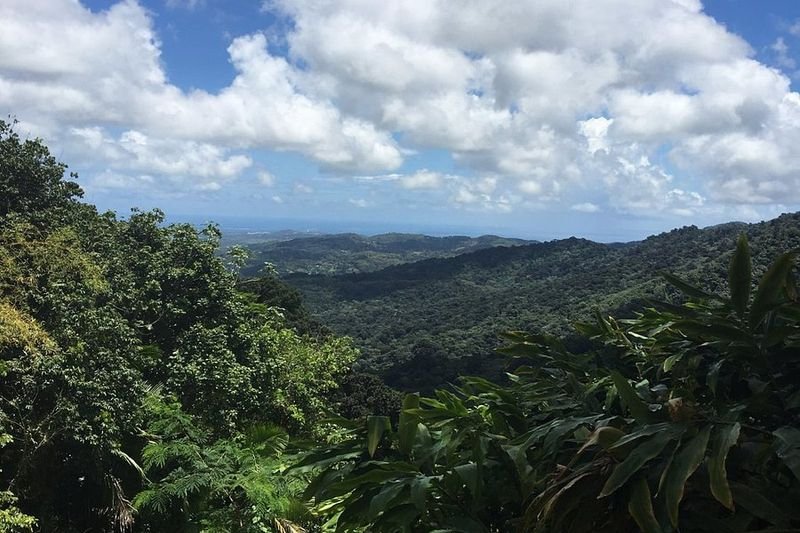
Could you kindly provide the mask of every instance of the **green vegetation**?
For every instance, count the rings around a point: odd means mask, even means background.
[[[794,276],[795,253],[782,254],[762,278],[751,299],[749,246],[743,235],[730,266],[731,289],[727,295],[712,294],[671,277],[691,300],[683,305],[664,304],[624,321],[598,315],[596,324],[579,326],[594,348],[583,354],[570,353],[557,338],[516,332],[507,335],[509,344],[501,351],[512,358],[515,367],[508,387],[477,378],[464,378],[453,391],[437,390],[435,397],[406,396],[399,420],[394,424],[386,417],[372,416],[364,423],[339,422],[348,437],[341,442],[311,451],[294,469],[318,473],[305,492],[340,531],[534,531],[551,532],[788,531],[800,525],[800,428],[800,309]]]
[[[338,334],[351,336],[363,355],[358,369],[380,375],[391,386],[409,391],[428,391],[455,380],[458,375],[478,375],[501,380],[504,360],[489,356],[501,343],[498,332],[513,330],[539,331],[555,335],[570,335],[573,322],[590,319],[595,308],[619,316],[628,316],[652,299],[663,299],[675,294],[657,274],[666,270],[715,290],[724,291],[727,265],[738,234],[745,231],[752,243],[754,267],[760,273],[779,252],[800,246],[800,214],[791,214],[758,225],[732,224],[704,229],[687,227],[626,245],[604,245],[576,238],[510,247],[496,247],[445,259],[431,259],[369,273],[331,276],[291,275],[283,279],[300,290],[314,316]],[[575,350],[585,344],[579,339],[566,339]]]
[[[431,259],[351,277],[292,277],[306,291],[350,307],[334,325],[348,320],[383,343],[412,342],[412,357],[403,363],[410,377],[432,371],[428,386],[464,370],[509,370],[502,383],[469,376],[430,397],[402,396],[365,368],[377,368],[376,359],[359,363],[357,349],[309,314],[298,291],[285,285],[272,270],[251,278],[238,274],[247,259],[238,247],[219,257],[220,233],[216,226],[165,225],[163,213],[134,211],[126,220],[78,201],[82,192],[39,140],[21,140],[10,125],[0,122],[0,461],[0,532],[48,531],[327,532],[333,531],[420,532],[560,532],[791,531],[800,523],[800,301],[795,280],[796,252],[772,253],[800,238],[794,214],[763,225],[678,230],[632,246],[605,246],[578,240],[488,249],[447,259]],[[488,357],[490,345],[469,340],[516,323],[559,331],[566,319],[589,314],[592,306],[623,310],[627,318],[614,319],[601,312],[566,340],[541,332],[508,332],[502,356]],[[656,270],[676,265],[688,278],[664,277],[684,295],[654,279]],[[355,302],[369,303],[372,316],[355,317]],[[453,359],[440,357],[441,339],[450,339]],[[650,305],[641,298],[660,292],[669,301]],[[735,232],[744,232],[732,253],[726,241]]]
[[[3,446],[0,459],[0,531],[31,529],[33,515],[43,531],[186,530],[260,531],[277,520],[305,517],[296,497],[298,482],[279,474],[287,431],[298,438],[320,435],[320,420],[341,377],[345,375],[358,354],[347,341],[323,334],[312,336],[291,290],[271,279],[245,284],[216,254],[221,235],[213,225],[199,231],[188,225],[164,226],[162,213],[134,211],[126,221],[77,201],[82,192],[75,183],[63,180],[65,166],[55,160],[39,140],[20,140],[11,126],[0,122],[0,372],[0,431]]]
[[[390,233],[368,237],[354,234],[315,235],[289,239],[276,239],[262,243],[245,243],[252,254],[252,258],[243,270],[244,274],[256,274],[265,261],[272,264],[280,274],[302,273],[311,274],[334,274],[371,272],[391,266],[432,258],[443,258],[497,246],[511,246],[524,244],[530,241],[487,235],[475,238],[463,236],[434,237],[415,234]]]

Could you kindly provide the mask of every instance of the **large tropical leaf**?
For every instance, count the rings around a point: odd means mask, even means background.
[[[385,431],[391,427],[389,418],[386,416],[369,416],[367,419],[367,446],[370,457],[374,456],[376,449]]]
[[[662,530],[656,518],[653,510],[651,492],[645,477],[640,475],[632,485],[631,492],[628,504],[628,510],[643,533],[662,533]]]
[[[754,328],[763,320],[767,312],[780,303],[784,287],[786,286],[787,278],[794,264],[796,252],[787,252],[778,258],[762,278],[759,284],[751,307],[749,319],[750,326]]]
[[[677,528],[679,506],[684,494],[686,482],[703,461],[712,427],[709,425],[704,428],[678,452],[669,467],[662,489],[664,493],[666,506],[669,518],[673,526]]]
[[[717,431],[712,446],[712,450],[708,465],[710,480],[710,489],[715,498],[726,507],[732,511],[734,507],[733,498],[728,482],[726,468],[726,461],[729,451],[736,443],[739,437],[741,427],[738,422],[733,424],[720,427]]]
[[[729,270],[729,288],[731,296],[731,301],[734,309],[740,318],[744,317],[750,294],[752,271],[750,251],[746,234],[742,233],[737,242],[737,246],[733,256]]]
[[[623,462],[616,466],[600,493],[599,497],[604,497],[612,494],[626,483],[633,475],[637,474],[646,463],[661,453],[666,446],[673,438],[674,434],[669,431],[662,431],[657,433],[652,437],[632,450]]]

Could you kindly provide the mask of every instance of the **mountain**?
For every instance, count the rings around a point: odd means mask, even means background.
[[[663,299],[673,296],[658,273],[667,270],[708,289],[724,291],[727,267],[737,236],[744,231],[750,239],[756,273],[784,250],[800,246],[800,214],[788,214],[768,222],[753,224],[727,224],[701,229],[691,226],[656,235],[639,242],[609,245],[575,238],[514,246],[496,246],[450,257],[429,259],[361,273],[330,275],[294,273],[283,278],[301,291],[313,315],[338,334],[351,336],[362,351],[361,369],[381,374],[390,385],[405,389],[429,389],[465,374],[501,375],[502,360],[492,355],[499,342],[498,333],[510,330],[542,331],[557,334],[569,333],[574,322],[589,319],[595,309],[623,315],[643,306],[649,298]],[[356,255],[365,253],[358,236],[338,236],[341,257],[347,257],[346,243],[351,243]],[[297,243],[288,241],[279,244],[288,259]],[[300,256],[309,248],[301,247],[293,252]],[[315,241],[305,238],[300,244],[309,244]]]
[[[432,258],[450,257],[477,250],[500,246],[509,246],[526,244],[532,241],[487,235],[476,237],[459,236],[435,237],[417,234],[390,233],[371,236],[364,236],[352,233],[325,235],[305,235],[301,238],[287,239],[272,239],[268,242],[254,243],[245,242],[252,255],[249,263],[242,273],[255,276],[265,261],[273,264],[279,273],[337,274],[370,272],[396,265]]]

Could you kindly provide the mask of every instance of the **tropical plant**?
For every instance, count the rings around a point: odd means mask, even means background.
[[[150,419],[147,431],[148,441],[142,452],[142,474],[146,482],[145,489],[136,495],[132,503],[144,515],[148,523],[159,530],[249,532],[275,531],[283,527],[295,531],[303,531],[295,523],[310,519],[310,515],[298,497],[303,487],[303,480],[282,474],[281,457],[288,441],[288,435],[281,428],[268,424],[259,424],[242,434],[229,438],[217,439],[193,417],[182,410],[179,403],[163,399],[159,393],[150,393],[145,402]]]
[[[543,335],[512,332],[502,352],[511,358],[510,385],[498,385],[479,378],[465,378],[451,391],[439,390],[433,398],[408,395],[396,426],[387,417],[373,416],[361,423],[338,420],[346,436],[340,443],[311,450],[294,468],[316,473],[305,494],[338,532],[365,528],[371,531],[557,531],[572,532],[641,530],[647,532],[690,531],[749,531],[800,527],[800,399],[800,310],[794,278],[795,251],[780,255],[751,292],[751,263],[748,242],[742,235],[730,263],[728,294],[713,294],[667,274],[667,279],[687,296],[683,304],[658,303],[627,321],[598,315],[595,325],[579,325],[579,331],[594,343],[595,349],[583,354],[571,354],[558,339]]]

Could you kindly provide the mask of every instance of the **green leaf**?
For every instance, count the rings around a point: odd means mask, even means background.
[[[369,520],[373,520],[380,513],[388,510],[388,506],[392,501],[398,497],[406,486],[404,483],[387,483],[385,487],[371,500],[367,517]]]
[[[702,430],[676,455],[669,468],[663,486],[666,506],[672,526],[677,527],[679,506],[683,496],[686,482],[703,461],[712,427],[709,425]]]
[[[455,466],[454,470],[462,480],[469,491],[472,494],[473,498],[477,496],[479,484],[478,468],[476,464],[471,463]]]
[[[628,504],[628,510],[643,533],[662,533],[661,527],[655,517],[653,509],[650,489],[645,477],[641,475],[632,485],[630,498]]]
[[[783,512],[766,497],[759,492],[742,484],[734,483],[731,486],[735,501],[739,506],[755,516],[777,526],[784,527],[789,527],[790,523],[789,519],[784,512]]]
[[[730,342],[741,342],[751,344],[753,339],[747,332],[738,327],[721,324],[708,324],[699,322],[696,320],[682,320],[675,323],[673,327],[686,335],[704,338],[717,339]]]
[[[778,438],[776,453],[779,457],[793,473],[798,480],[800,480],[800,429],[788,426],[785,426],[772,433]]]
[[[390,421],[388,417],[384,416],[369,416],[367,419],[367,446],[370,457],[373,457],[379,443],[385,431],[390,428]]]
[[[386,470],[374,468],[365,473],[358,475],[347,477],[342,481],[331,485],[328,489],[327,497],[342,495],[347,493],[354,489],[358,489],[363,492],[368,486],[373,485],[383,486],[395,481],[409,478],[409,473],[405,473],[392,470]]]
[[[720,297],[711,293],[705,291],[684,281],[670,273],[662,272],[661,274],[667,282],[679,289],[683,293],[690,297],[703,300],[720,300]]]
[[[426,507],[427,494],[431,484],[431,477],[415,478],[411,484],[411,488],[410,497],[412,502],[420,512],[424,511]]]
[[[410,455],[413,448],[416,435],[419,418],[412,414],[406,411],[410,409],[418,409],[420,405],[419,394],[408,394],[404,397],[402,410],[400,414],[398,429],[399,447],[400,451],[406,455]]]
[[[743,319],[749,299],[752,277],[751,255],[746,234],[742,233],[738,239],[736,249],[732,258],[729,270],[729,288],[733,307],[739,317]]]
[[[788,252],[780,256],[773,264],[767,272],[762,278],[757,289],[750,312],[749,321],[751,327],[755,328],[764,318],[767,312],[777,305],[780,301],[787,278],[794,264],[795,252]]]
[[[606,482],[598,498],[606,497],[612,494],[621,487],[649,461],[661,453],[664,448],[674,436],[673,432],[663,431],[655,434],[655,436],[633,449],[623,462],[616,466],[611,475]]]
[[[710,480],[710,489],[715,498],[727,508],[733,510],[733,499],[727,478],[726,465],[726,461],[729,450],[736,444],[740,433],[740,425],[738,422],[731,425],[726,425],[720,428],[716,433],[712,446],[712,450],[708,465]]]
[[[638,396],[633,388],[625,377],[621,375],[618,371],[614,370],[610,375],[618,393],[623,402],[634,418],[638,421],[643,422],[650,418],[650,414],[649,409],[642,399]]]

